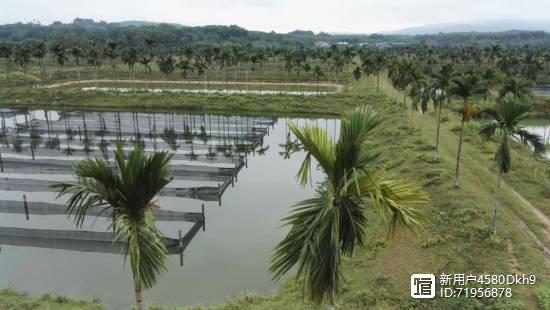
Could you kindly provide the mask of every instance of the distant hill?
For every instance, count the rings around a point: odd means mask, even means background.
[[[394,31],[384,32],[381,33],[388,34],[415,35],[446,33],[454,33],[477,32],[481,33],[492,32],[502,32],[514,30],[529,31],[541,31],[550,32],[550,21],[537,21],[515,20],[494,20],[475,23],[454,23],[432,24],[406,28]]]
[[[513,21],[506,23],[502,21],[477,25],[456,24],[434,25],[412,28],[389,34],[356,34],[316,33],[305,30],[297,30],[287,33],[253,31],[234,25],[226,26],[222,25],[192,26],[143,21],[108,22],[82,18],[76,18],[72,23],[55,22],[50,25],[43,25],[36,23],[20,23],[0,25],[0,42],[4,41],[17,43],[32,40],[55,42],[67,47],[75,45],[88,46],[92,40],[100,44],[110,41],[120,42],[122,46],[144,47],[145,38],[152,38],[159,48],[168,49],[187,46],[210,46],[245,45],[279,47],[301,47],[328,46],[332,44],[345,45],[386,47],[424,44],[438,46],[487,46],[491,44],[499,44],[506,47],[517,47],[526,45],[550,47],[550,22],[546,27],[544,23],[527,22],[522,24]],[[515,28],[523,30],[502,31]],[[548,31],[532,31],[535,29],[543,29]]]

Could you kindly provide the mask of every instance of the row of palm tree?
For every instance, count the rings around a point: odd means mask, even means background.
[[[525,79],[518,75],[499,74],[490,68],[477,71],[459,71],[454,64],[448,63],[441,66],[438,71],[426,70],[427,64],[419,61],[413,57],[390,58],[387,66],[388,78],[393,87],[403,92],[403,103],[406,107],[407,96],[411,98],[410,112],[419,111],[423,121],[423,115],[428,111],[428,102],[432,101],[437,115],[437,125],[435,141],[435,155],[439,157],[440,132],[442,117],[442,109],[445,103],[449,107],[453,97],[460,98],[463,106],[459,109],[461,116],[461,120],[456,158],[454,186],[460,188],[460,168],[463,146],[465,123],[475,117],[474,101],[488,101],[488,97],[495,97],[495,103],[494,107],[483,109],[477,114],[486,115],[492,120],[482,126],[481,133],[486,137],[492,137],[498,135],[501,139],[495,158],[498,167],[497,188],[492,228],[496,234],[496,211],[500,203],[499,194],[502,174],[509,171],[511,161],[509,143],[510,139],[521,141],[524,145],[533,149],[535,156],[544,153],[544,144],[541,137],[530,133],[520,127],[519,121],[526,117],[530,107],[528,103],[528,99],[532,93],[533,82]],[[372,59],[364,62],[364,71],[369,75],[372,65]]]
[[[94,70],[94,79],[97,80],[98,72],[105,63],[111,68],[113,81],[116,89],[119,78],[117,74],[119,65],[123,64],[127,66],[130,80],[135,81],[135,64],[142,64],[146,78],[150,80],[154,63],[168,80],[176,70],[180,72],[181,79],[185,80],[190,72],[195,72],[199,79],[203,78],[206,85],[207,72],[216,73],[216,81],[230,81],[231,69],[233,73],[233,80],[237,81],[237,74],[244,72],[245,82],[248,82],[249,71],[284,72],[287,89],[292,72],[298,81],[302,71],[314,76],[318,85],[321,78],[337,80],[346,68],[350,67],[356,54],[352,48],[313,49],[309,48],[277,49],[235,45],[227,47],[187,48],[163,48],[157,47],[154,40],[145,39],[142,47],[124,46],[111,40],[103,46],[92,40],[87,47],[75,46],[65,46],[59,43],[49,43],[34,41],[17,44],[0,42],[0,59],[4,59],[6,74],[6,82],[9,87],[11,72],[18,66],[26,75],[31,65],[38,64],[41,73],[37,79],[43,85],[52,79],[47,74],[47,63],[54,61],[58,68],[56,77],[60,84],[67,78],[61,70],[69,63],[76,67],[77,78],[80,82],[81,60]]]
[[[148,79],[152,72],[152,64],[171,57],[175,61],[174,70],[161,71],[168,76],[177,69],[181,72],[181,76],[184,80],[189,72],[196,72],[199,78],[206,77],[208,71],[216,72],[216,80],[230,81],[230,71],[233,70],[233,80],[237,80],[237,72],[244,72],[246,82],[250,71],[283,72],[288,85],[290,73],[294,73],[298,81],[302,72],[314,73],[317,66],[322,69],[324,76],[316,75],[317,79],[321,77],[336,81],[343,71],[352,71],[355,65],[354,77],[359,78],[362,69],[368,75],[373,74],[378,76],[397,58],[414,58],[424,65],[425,73],[430,74],[446,64],[454,64],[457,69],[468,70],[481,67],[499,71],[509,76],[519,75],[528,80],[537,81],[541,73],[545,75],[550,73],[550,52],[539,48],[505,49],[496,44],[486,48],[470,47],[459,48],[416,46],[397,47],[386,49],[334,45],[329,48],[277,48],[269,47],[265,48],[235,45],[226,47],[200,47],[169,48],[158,46],[153,39],[145,39],[140,46],[124,46],[119,42],[109,41],[103,46],[93,41],[86,46],[66,46],[55,41],[48,44],[44,42],[33,41],[16,44],[0,42],[0,59],[4,59],[7,84],[10,79],[10,73],[18,66],[25,75],[31,64],[36,63],[40,69],[39,81],[43,84],[49,80],[46,70],[46,65],[50,60],[57,64],[60,84],[65,77],[59,71],[72,60],[71,64],[77,67],[77,79],[80,80],[81,59],[97,72],[105,63],[111,67],[113,80],[118,80],[117,67],[122,64],[127,65],[130,79],[134,79],[134,66],[139,63],[143,66],[145,75]]]

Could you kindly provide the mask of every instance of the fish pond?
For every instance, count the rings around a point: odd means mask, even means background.
[[[300,187],[294,177],[305,155],[289,135],[288,124],[313,124],[325,128],[330,136],[337,137],[338,121],[333,119],[294,119],[286,118],[164,113],[51,111],[2,109],[1,114],[0,147],[0,287],[36,294],[49,293],[94,300],[112,309],[129,308],[133,301],[132,279],[129,265],[123,258],[124,244],[112,241],[112,234],[109,230],[109,214],[92,211],[81,229],[65,213],[64,201],[48,186],[54,181],[73,180],[72,163],[90,156],[113,162],[113,152],[119,142],[127,151],[137,144],[148,152],[167,150],[174,154],[170,168],[174,178],[156,202],[160,207],[153,212],[158,226],[166,238],[166,244],[170,253],[168,272],[163,275],[155,288],[145,292],[146,303],[166,306],[204,304],[223,301],[227,297],[250,291],[269,293],[280,284],[273,282],[268,270],[272,249],[288,230],[280,224],[293,204],[314,194],[315,186]],[[313,182],[323,181],[320,173],[313,170]]]

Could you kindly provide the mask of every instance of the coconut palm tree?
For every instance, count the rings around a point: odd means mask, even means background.
[[[455,175],[455,186],[456,188],[460,187],[459,180],[459,176],[460,160],[462,148],[464,129],[465,122],[473,116],[473,105],[467,101],[475,95],[483,94],[485,92],[486,84],[478,75],[469,72],[453,79],[453,84],[451,87],[451,93],[462,98],[464,103],[463,104],[461,126],[457,156]]]
[[[326,177],[326,186],[319,191],[315,197],[296,204],[288,217],[284,219],[286,225],[291,226],[289,234],[275,247],[270,269],[276,279],[280,279],[283,275],[297,267],[297,277],[303,277],[305,291],[313,302],[320,303],[325,299],[332,304],[343,277],[342,270],[342,256],[351,256],[356,247],[364,245],[367,221],[366,213],[369,208],[374,208],[389,219],[389,231],[391,235],[400,227],[417,227],[421,224],[422,212],[414,207],[426,202],[426,195],[414,185],[405,181],[388,179],[382,170],[376,166],[375,161],[379,154],[374,153],[366,145],[373,131],[383,120],[371,110],[362,109],[352,112],[341,121],[340,138],[334,142],[327,135],[324,129],[312,126],[298,127],[291,124],[290,129],[303,146],[306,156],[296,176],[303,187],[310,181],[311,165],[314,159]]]
[[[523,128],[519,125],[520,121],[527,117],[530,106],[523,102],[513,98],[502,98],[495,106],[482,111],[491,118],[491,121],[483,124],[480,129],[480,133],[487,138],[495,137],[500,141],[495,154],[495,160],[498,168],[497,181],[495,196],[495,202],[493,211],[492,228],[493,233],[496,233],[496,218],[497,210],[500,206],[500,192],[502,175],[510,171],[512,159],[510,145],[514,141],[520,141],[524,146],[528,146],[532,148],[536,154],[542,154],[545,150],[543,139],[539,135],[531,133]]]
[[[130,256],[130,263],[133,277],[137,310],[143,309],[142,294],[143,289],[153,288],[160,274],[167,270],[167,252],[162,235],[156,228],[151,211],[153,200],[159,193],[172,179],[169,172],[169,162],[172,156],[166,152],[162,152],[148,155],[139,148],[132,149],[126,157],[121,144],[118,144],[115,153],[116,164],[114,168],[102,159],[90,158],[76,163],[74,167],[78,181],[57,183],[51,186],[59,190],[59,196],[69,196],[67,204],[67,212],[74,217],[75,223],[81,227],[89,210],[95,208],[111,209],[112,213],[112,223],[115,239],[126,242],[125,254]]]

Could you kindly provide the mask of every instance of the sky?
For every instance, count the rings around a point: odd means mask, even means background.
[[[286,33],[297,29],[304,30],[344,33],[369,33],[394,30],[427,24],[448,23],[469,23],[487,20],[510,19],[533,20],[549,20],[550,16],[547,10],[547,0],[361,0],[177,0],[1,0],[0,24],[37,21],[43,24],[49,24],[55,21],[70,22],[76,17],[112,22],[130,20],[138,20],[184,24],[189,26],[212,25],[238,25],[250,30],[271,31]]]

